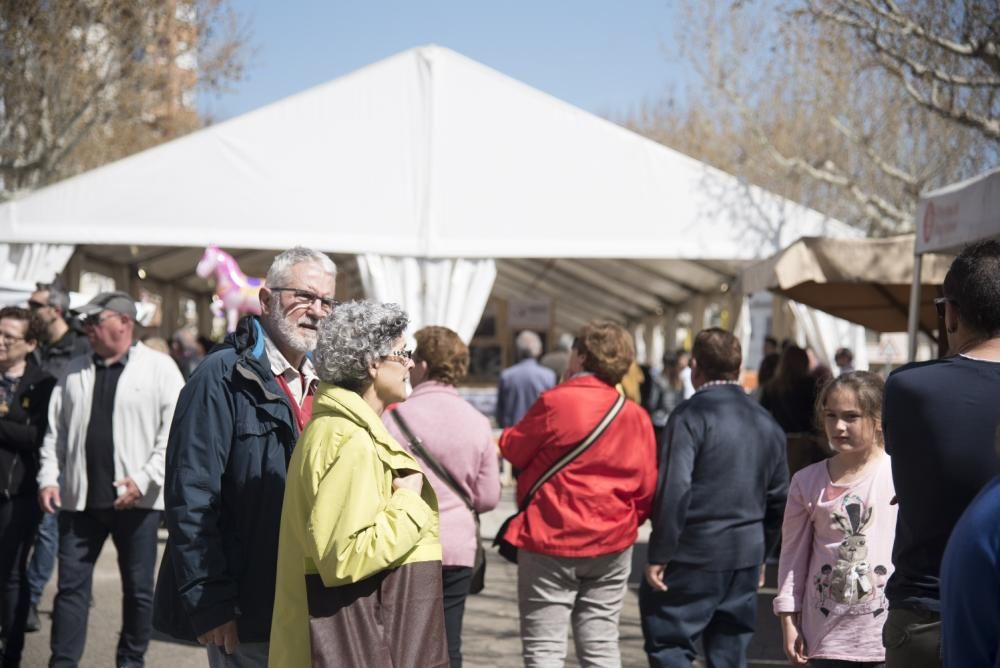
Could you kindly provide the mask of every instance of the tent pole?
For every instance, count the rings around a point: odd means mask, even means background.
[[[908,361],[913,362],[916,356],[918,327],[921,304],[920,304],[922,292],[921,287],[922,254],[915,253],[914,258],[913,273],[910,297],[908,320]]]

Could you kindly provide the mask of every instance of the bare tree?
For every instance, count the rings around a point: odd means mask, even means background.
[[[78,2],[41,2],[18,0],[1,0],[0,9],[0,199],[20,190],[36,188],[189,132],[200,125],[193,98],[197,89],[219,90],[242,77],[247,31],[224,0],[82,0]]]
[[[998,146],[973,127],[920,105],[872,52],[859,45],[855,28],[817,17],[815,0],[777,0],[746,3],[729,0],[686,1],[684,27],[677,42],[699,76],[696,85],[676,103],[644,110],[627,118],[625,124],[727,171],[880,236],[910,229],[920,191],[979,171],[996,158]]]
[[[807,7],[809,14],[835,29],[846,28],[855,44],[865,49],[900,86],[915,103],[940,116],[978,131],[988,140],[1000,142],[1000,4],[996,0],[930,1],[899,3],[892,0],[809,0]]]

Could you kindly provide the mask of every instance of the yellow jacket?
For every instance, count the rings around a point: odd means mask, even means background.
[[[645,378],[645,376],[638,364],[633,361],[625,375],[620,382],[623,392],[627,398],[641,405],[641,386]]]
[[[421,494],[391,487],[398,471],[421,471],[419,463],[392,438],[376,413],[356,392],[322,383],[315,397],[312,418],[300,437],[289,463],[280,527],[275,604],[273,613],[269,665],[293,668],[311,665],[305,574],[319,574],[325,586],[332,587],[358,582],[381,571],[406,564],[441,559],[437,500],[430,485],[425,479]]]

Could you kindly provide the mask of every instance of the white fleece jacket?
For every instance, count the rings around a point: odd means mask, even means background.
[[[115,453],[115,481],[130,477],[143,495],[136,504],[138,508],[163,509],[162,489],[164,474],[166,445],[176,402],[184,381],[175,363],[169,356],[137,343],[130,351],[116,389],[112,420],[112,431]],[[47,432],[43,442],[38,482],[40,487],[57,486],[62,475],[60,494],[63,510],[80,511],[85,509],[87,497],[86,437],[89,425],[96,372],[92,356],[84,355],[71,359],[50,400]]]

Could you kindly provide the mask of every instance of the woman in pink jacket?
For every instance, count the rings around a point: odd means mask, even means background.
[[[477,513],[489,511],[497,505],[500,495],[498,461],[489,420],[460,396],[455,387],[466,375],[469,362],[469,350],[456,333],[446,327],[430,326],[417,331],[410,380],[415,389],[406,402],[383,414],[383,422],[395,439],[416,454],[438,498],[440,518],[440,538],[443,550],[443,580],[445,619],[451,668],[461,667],[461,631],[466,597],[469,593],[478,543],[475,518],[464,500],[457,495],[414,450],[411,441],[394,415],[402,418],[412,435],[420,440],[422,446],[454,480]]]

